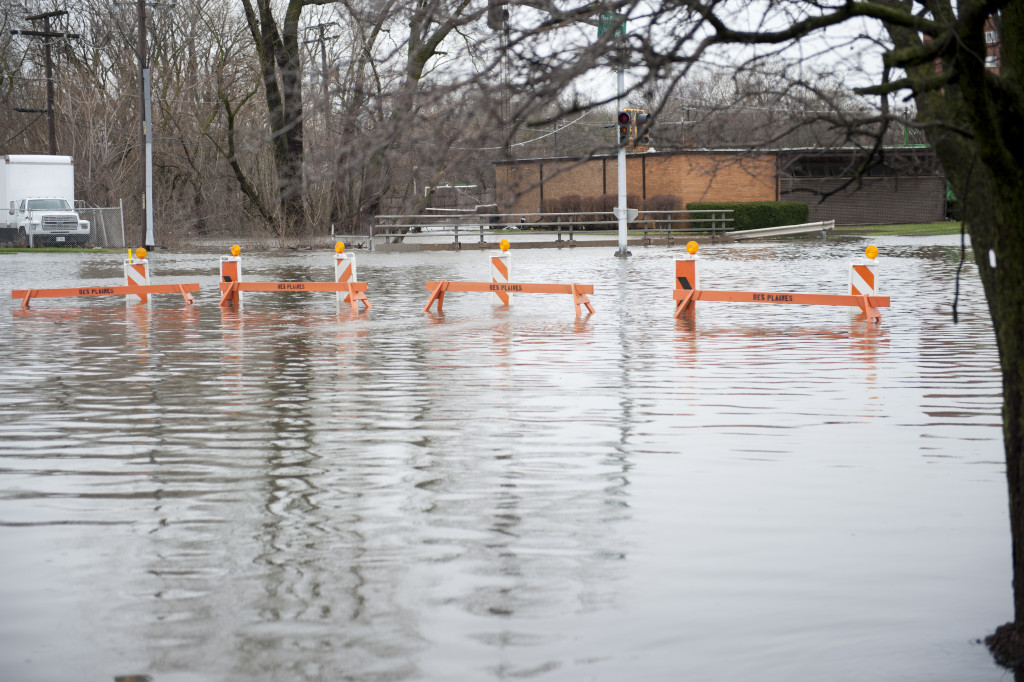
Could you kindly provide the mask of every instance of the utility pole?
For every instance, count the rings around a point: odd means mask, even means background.
[[[326,48],[326,41],[329,39],[334,39],[340,36],[326,36],[326,30],[331,27],[337,25],[337,22],[328,22],[305,28],[306,31],[315,30],[319,32],[319,37],[304,41],[305,44],[319,43],[321,60],[321,93],[323,101],[325,128],[329,128],[330,104],[329,71]]]
[[[626,143],[620,139],[618,143],[617,159],[618,221],[618,249],[615,254],[618,258],[629,256],[627,224],[628,220],[627,195],[627,172]],[[623,60],[620,49],[620,58],[617,71],[617,103],[620,110],[623,105],[623,100],[625,88]]]
[[[143,168],[142,189],[144,246],[148,249],[153,249],[155,240],[153,229],[152,178],[152,135],[150,85],[150,74],[148,58],[146,23],[146,0],[137,0],[138,30],[138,46],[141,124],[140,137],[141,149],[145,150]]]
[[[507,8],[507,0],[488,0],[487,15],[487,26],[499,34],[499,58],[500,86],[501,90],[499,115],[503,128],[501,157],[503,161],[512,161],[512,137],[514,129],[511,119],[511,90],[510,83],[511,59],[509,46],[510,36],[510,12]]]
[[[305,45],[319,42],[321,62],[321,90],[323,119],[324,139],[329,141],[332,131],[332,115],[329,69],[326,47],[326,41],[336,39],[337,35],[326,35],[327,29],[338,24],[336,22],[327,22],[305,28],[306,31],[316,30],[320,34],[314,39],[303,41]],[[338,195],[337,183],[333,183],[331,192],[330,217],[332,222],[337,215],[340,202]],[[330,149],[330,144],[326,144],[326,148]]]
[[[152,155],[153,136],[152,132],[151,79],[147,44],[146,5],[175,7],[175,0],[167,2],[148,2],[144,0],[136,0],[136,3],[120,2],[114,4],[136,4],[138,20],[138,37],[137,54],[139,62],[140,112],[141,125],[140,130],[140,147],[143,151],[142,175],[143,237],[143,245],[148,249],[153,249],[155,244],[153,221],[153,178]]]
[[[50,18],[66,15],[68,11],[55,11],[26,17],[31,21],[43,20],[44,24],[44,31],[28,31],[12,30],[11,35],[24,35],[44,38],[45,71],[47,86],[47,103],[49,154],[56,155],[57,151],[55,125],[55,117],[53,72],[51,46],[53,38],[78,38],[78,34],[51,31]]]
[[[321,56],[321,75],[322,79],[321,88],[326,106],[327,98],[329,93],[328,76],[328,65],[326,49],[326,40],[336,38],[339,36],[326,36],[326,30],[331,27],[337,25],[337,22],[328,22],[305,28],[307,31],[312,30],[316,30],[320,33],[318,37],[310,40],[304,41],[305,44],[319,43]]]
[[[629,142],[632,128],[632,121],[629,116],[625,122],[631,127],[626,135],[617,134],[617,174],[618,206],[614,212],[618,220],[618,247],[615,257],[626,257],[632,255],[628,250],[628,239],[627,224],[630,220],[627,199],[626,146]],[[599,15],[598,32],[599,39],[605,32],[611,32],[616,44],[617,103],[620,117],[624,114],[623,110],[625,91],[625,63],[627,58],[626,29],[626,16],[611,11]],[[619,125],[624,124],[620,118]]]

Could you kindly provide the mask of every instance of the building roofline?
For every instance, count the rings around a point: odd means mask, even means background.
[[[860,147],[791,147],[787,148],[767,149],[709,148],[692,148],[668,151],[636,152],[627,152],[627,158],[706,154],[718,154],[760,156],[788,153],[841,154],[864,153],[871,149]],[[534,157],[495,161],[494,165],[513,165],[519,163],[554,162],[579,163],[595,160],[617,159],[617,155],[607,154],[595,154],[590,156]],[[881,151],[916,151],[933,150],[930,144],[912,144],[908,145],[884,145]]]

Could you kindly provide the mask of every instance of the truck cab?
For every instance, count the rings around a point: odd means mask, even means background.
[[[8,225],[16,231],[15,241],[24,246],[55,245],[85,245],[89,240],[91,228],[89,221],[80,219],[78,214],[66,199],[57,197],[34,197],[11,202],[9,214],[12,217]]]

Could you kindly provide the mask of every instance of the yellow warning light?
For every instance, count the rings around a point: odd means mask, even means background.
[[[499,243],[499,245],[502,251],[508,251],[510,247],[510,242],[506,239],[502,239]]]
[[[140,260],[146,259],[148,253],[146,249],[142,247],[138,247],[135,252],[135,256]]]
[[[865,250],[865,256],[869,259],[874,260],[878,255],[878,251],[877,247],[873,245],[868,245]]]
[[[344,243],[339,241],[335,245],[335,249],[336,253],[341,254],[345,251],[345,247]]]
[[[689,241],[686,246],[686,249],[689,254],[693,255],[697,253],[699,249],[699,244],[695,241]]]
[[[241,249],[239,245],[236,244],[231,247],[230,251],[231,255],[236,257],[240,255]]]

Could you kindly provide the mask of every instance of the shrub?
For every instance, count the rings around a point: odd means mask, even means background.
[[[674,195],[662,194],[649,197],[643,200],[638,208],[643,211],[667,211],[682,210],[683,204],[682,200]]]
[[[604,212],[610,212],[618,206],[618,194],[605,194],[598,197],[601,206],[600,210]],[[641,202],[641,198],[637,195],[633,194],[628,194],[626,198],[627,207],[638,208]],[[605,219],[609,219],[606,215]]]
[[[809,210],[807,204],[802,202],[692,202],[687,205],[687,210],[691,211],[702,210],[732,210],[732,227],[736,230],[745,230],[776,226],[801,224],[809,222]]]

